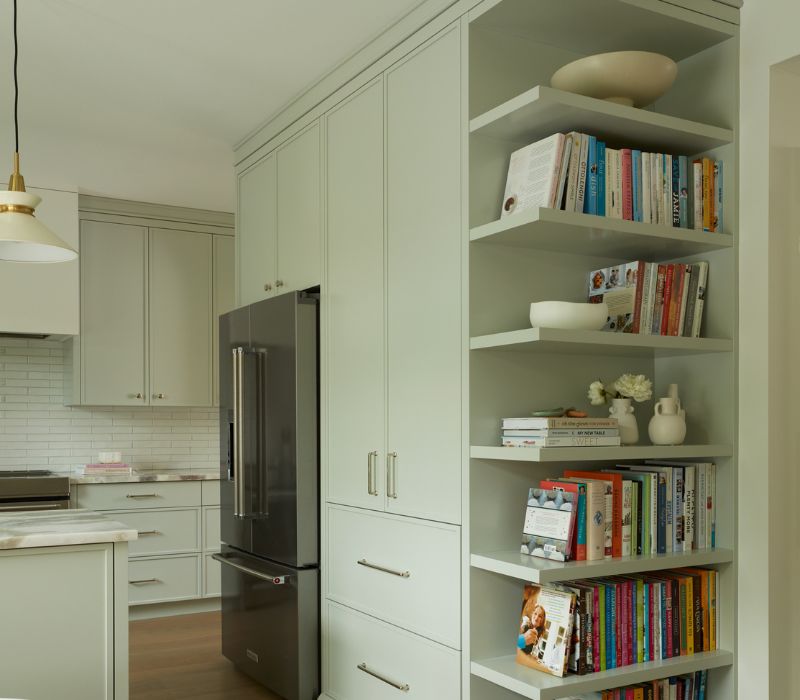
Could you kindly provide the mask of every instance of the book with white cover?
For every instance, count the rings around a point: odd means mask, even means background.
[[[582,134],[578,132],[570,132],[566,137],[572,141],[572,146],[568,171],[566,188],[565,203],[564,207],[565,211],[576,211],[576,205],[578,193],[578,181],[581,157],[583,138]]]
[[[553,208],[556,204],[562,156],[565,138],[563,134],[558,133],[517,150],[512,153],[510,158],[506,185],[501,213],[501,218],[513,213],[541,207]]]
[[[558,437],[540,437],[528,436],[516,437],[504,435],[501,438],[503,447],[597,447],[620,446],[621,442],[620,436],[604,436],[606,437],[588,436]]]

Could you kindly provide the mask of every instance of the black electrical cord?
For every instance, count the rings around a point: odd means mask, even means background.
[[[14,64],[13,68],[14,76],[14,88],[15,92],[14,105],[15,146],[15,152],[19,153],[19,138],[18,113],[19,91],[17,70],[18,72],[18,48],[17,25],[17,0],[13,0],[13,26],[14,48]]]

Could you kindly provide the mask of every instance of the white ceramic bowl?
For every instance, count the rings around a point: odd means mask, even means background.
[[[677,64],[667,56],[650,52],[638,51],[619,51],[588,56],[563,66],[551,78],[552,87],[566,91],[630,106],[643,107],[651,104],[671,87],[677,75]]]
[[[559,301],[545,301],[530,304],[530,322],[533,327],[580,330],[601,330],[607,322],[608,316],[608,306],[605,302],[597,304],[591,303],[575,303]]]

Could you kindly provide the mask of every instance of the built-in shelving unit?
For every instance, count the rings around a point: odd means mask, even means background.
[[[555,700],[580,693],[593,692],[624,685],[640,683],[673,675],[688,674],[699,670],[726,667],[733,665],[734,655],[731,651],[717,650],[658,661],[648,662],[581,676],[575,675],[558,678],[517,664],[514,655],[494,658],[472,662],[472,673],[531,700]]]
[[[559,562],[533,557],[515,550],[471,554],[471,563],[472,567],[523,581],[546,584],[589,578],[624,575],[640,572],[663,570],[668,568],[706,566],[714,564],[726,564],[733,561],[733,551],[728,549],[707,549],[686,552],[639,556],[633,556],[592,561],[581,561]]]
[[[463,684],[473,700],[552,700],[704,669],[709,670],[707,700],[734,698],[736,579],[735,535],[737,324],[735,293],[737,285],[737,159],[738,11],[726,5],[702,14],[675,3],[646,0],[486,0],[469,12],[468,220],[464,233],[470,240],[469,513],[464,581],[466,640]],[[590,578],[651,572],[685,566],[711,567],[719,570],[719,650],[577,676],[556,677],[516,664],[514,641],[524,582],[546,584]],[[575,464],[587,469],[651,459],[714,462],[716,466],[717,510],[716,549],[579,562],[558,563],[518,553],[527,489]],[[724,160],[724,228],[719,234],[541,208],[499,218],[510,154],[518,148],[555,133],[575,130],[602,138],[612,146]],[[527,327],[529,304],[546,300],[585,301],[590,270],[635,260],[651,262],[709,262],[702,337],[692,338]],[[677,383],[687,416],[687,444],[672,446],[645,445],[653,402],[635,404],[641,444],[618,447],[501,448],[499,419],[553,406],[575,406],[597,416],[608,415],[606,407],[590,407],[585,391],[593,379],[612,380],[624,372],[648,375],[654,382],[654,398],[665,396],[668,384]],[[644,110],[549,88],[553,71],[582,56],[622,49],[662,52],[680,63],[676,83],[665,96]]]

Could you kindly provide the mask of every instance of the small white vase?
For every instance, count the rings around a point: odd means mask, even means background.
[[[631,398],[618,398],[612,400],[612,405],[609,409],[610,415],[618,420],[621,443],[624,445],[629,445],[636,444],[639,439],[638,425],[636,419],[633,414],[635,409],[631,404]]]
[[[686,423],[676,399],[669,397],[659,399],[654,408],[654,415],[651,419],[648,428],[648,432],[651,442],[655,445],[679,445],[683,443],[686,433]]]

